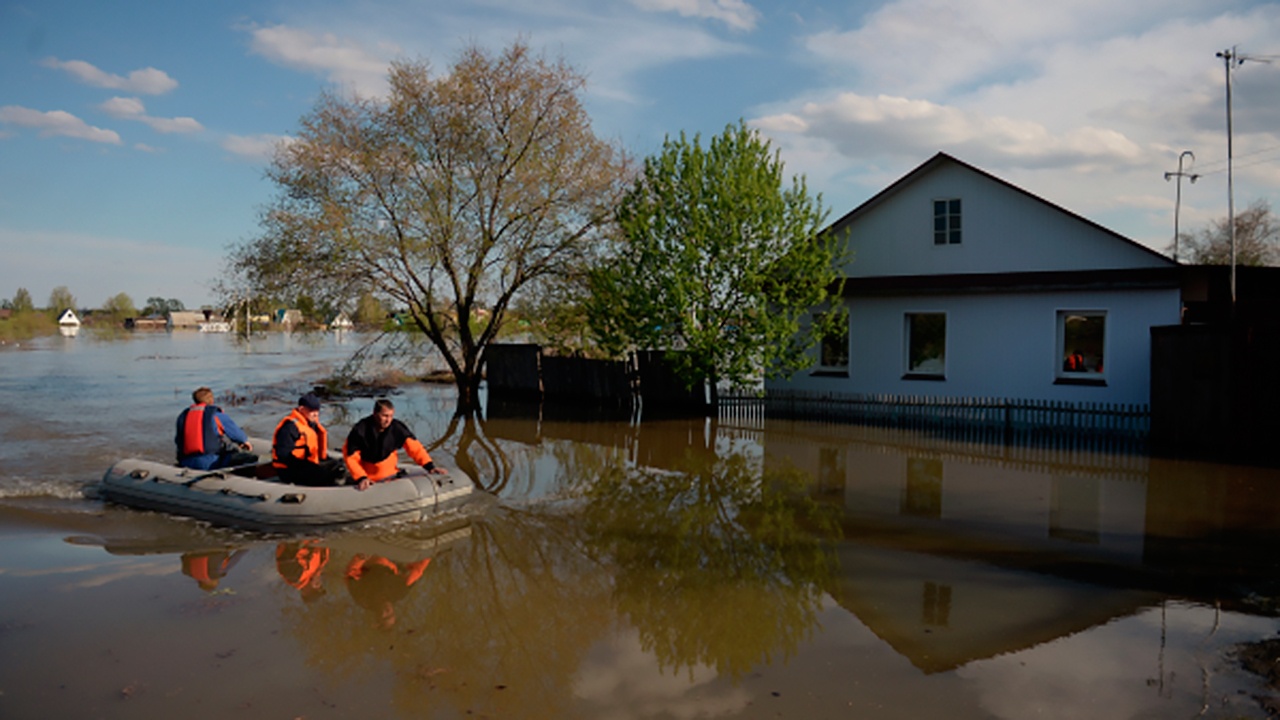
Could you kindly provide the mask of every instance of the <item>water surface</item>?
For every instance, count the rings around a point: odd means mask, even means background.
[[[451,388],[417,384],[396,395],[397,408],[442,463],[467,469],[493,500],[424,524],[356,529],[310,537],[263,537],[101,504],[82,492],[119,456],[171,457],[174,418],[197,385],[210,385],[250,434],[267,436],[298,395],[343,361],[359,338],[274,335],[242,346],[226,336],[189,334],[43,339],[0,356],[0,717],[200,718],[245,717],[922,718],[1261,718],[1274,691],[1236,662],[1236,647],[1277,636],[1276,471],[1145,458],[972,445],[895,431],[791,421],[587,420],[564,410],[496,406],[482,420],[455,420]],[[359,399],[326,406],[322,418],[338,438],[373,402]]]

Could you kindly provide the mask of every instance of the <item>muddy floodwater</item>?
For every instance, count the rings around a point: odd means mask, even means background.
[[[481,419],[454,419],[452,387],[414,384],[394,394],[397,410],[442,465],[466,469],[482,490],[478,503],[426,522],[357,528],[308,536],[264,536],[108,505],[94,498],[91,486],[122,456],[172,459],[174,420],[198,385],[210,385],[227,411],[254,436],[267,437],[300,393],[341,365],[361,339],[327,334],[261,337],[246,345],[227,335],[187,333],[101,337],[84,333],[0,347],[0,718],[658,718],[890,718],[1007,719],[1266,718],[1279,693],[1268,676],[1280,630],[1280,473],[1274,470],[1096,453],[970,444],[903,431],[765,418],[714,421],[588,417],[568,410],[494,404]],[[321,418],[339,440],[372,406],[371,398],[326,404]]]

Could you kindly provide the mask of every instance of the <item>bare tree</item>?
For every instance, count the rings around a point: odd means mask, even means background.
[[[1236,245],[1236,264],[1244,266],[1269,266],[1280,265],[1280,221],[1265,200],[1255,200],[1246,210],[1235,215]],[[1194,264],[1223,265],[1231,264],[1230,223],[1226,217],[1213,221],[1196,234],[1181,234],[1180,239],[1186,249],[1186,257]]]
[[[280,146],[269,173],[281,191],[263,218],[263,235],[231,250],[230,265],[238,286],[259,295],[288,298],[302,292],[339,307],[367,291],[407,314],[445,359],[456,380],[460,410],[474,407],[486,347],[496,338],[517,295],[577,264],[607,223],[628,177],[625,153],[595,136],[579,97],[585,78],[566,64],[536,57],[519,41],[497,56],[470,47],[444,75],[433,75],[425,63],[397,62],[391,67],[388,99],[345,98],[326,94],[303,122],[296,142]]]

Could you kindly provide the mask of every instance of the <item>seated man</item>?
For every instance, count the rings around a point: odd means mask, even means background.
[[[446,470],[436,467],[426,450],[407,426],[403,422],[394,419],[394,405],[390,400],[383,398],[376,401],[371,415],[362,419],[353,426],[343,446],[343,455],[346,466],[358,490],[365,490],[373,483],[394,478],[398,470],[398,450],[404,448],[414,462],[422,466],[430,473],[444,474]]]
[[[193,405],[183,410],[177,418],[175,441],[177,449],[177,464],[183,467],[202,470],[209,470],[257,462],[257,456],[250,453],[252,446],[243,430],[217,406],[213,405],[214,395],[208,387],[200,387],[192,393]]]
[[[329,458],[327,429],[319,422],[320,398],[313,393],[308,393],[299,398],[297,407],[278,424],[273,435],[272,464],[281,480],[286,483],[313,486],[336,485],[344,484],[344,473],[342,463],[334,458]]]

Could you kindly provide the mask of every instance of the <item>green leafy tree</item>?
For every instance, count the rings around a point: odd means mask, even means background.
[[[364,292],[358,298],[353,322],[363,327],[380,328],[385,324],[387,312],[385,307],[371,292]]]
[[[1274,214],[1266,200],[1255,200],[1245,211],[1235,214],[1236,246],[1236,264],[1246,266],[1271,266],[1280,265],[1280,219]],[[1227,217],[1211,222],[1196,234],[1180,234],[1183,256],[1192,264],[1226,265],[1231,263],[1231,225]]]
[[[604,349],[617,356],[630,349],[665,350],[689,386],[710,379],[713,390],[721,379],[737,386],[749,386],[768,374],[789,372],[812,363],[807,351],[843,319],[839,312],[820,313],[809,323],[811,311],[838,296],[841,287],[837,267],[844,262],[844,240],[819,232],[826,215],[819,196],[811,196],[802,177],[784,186],[783,163],[764,138],[741,123],[729,126],[704,149],[698,137],[667,138],[660,154],[646,159],[643,174],[621,204],[617,217],[622,236],[611,258],[591,272],[588,317]]]
[[[517,295],[572,266],[592,246],[625,187],[626,159],[620,150],[595,136],[579,96],[586,80],[568,65],[536,57],[520,42],[495,57],[473,46],[445,73],[434,76],[423,63],[393,63],[386,100],[324,96],[302,122],[295,142],[279,147],[268,174],[281,192],[264,214],[262,235],[232,249],[223,286],[276,297],[299,286],[333,307],[367,290],[408,311],[408,317],[441,355],[455,378],[460,411],[474,408],[487,346],[498,334]]]
[[[122,320],[129,317],[133,317],[137,315],[137,311],[132,298],[127,294],[122,292],[104,301],[102,311],[116,320]]]
[[[167,299],[159,296],[153,296],[148,298],[145,306],[142,311],[142,315],[164,315],[170,312],[177,312],[185,310],[185,305],[181,300],[174,298]]]
[[[75,310],[77,301],[66,286],[57,286],[52,290],[48,301],[47,310],[52,313],[59,314],[68,309]]]
[[[15,314],[26,313],[34,310],[33,302],[29,291],[24,287],[19,287],[12,300],[12,308]]]

